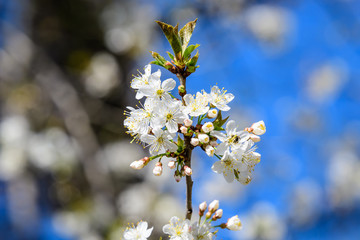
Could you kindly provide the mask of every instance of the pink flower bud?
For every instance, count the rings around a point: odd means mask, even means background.
[[[190,143],[192,144],[190,145],[197,146],[198,145],[200,141],[199,140],[198,138],[191,138]]]
[[[185,126],[188,127],[192,126],[193,121],[190,119],[185,119],[184,122]]]
[[[162,163],[161,162],[157,162],[153,170],[153,174],[156,176],[160,176],[161,175],[163,170],[162,165]]]
[[[216,211],[219,207],[219,201],[217,200],[212,201],[209,205],[209,212],[213,212],[212,213]]]
[[[171,160],[173,161],[169,161],[168,163],[168,167],[171,169],[174,169],[176,165],[175,161]]]
[[[217,145],[219,144],[215,141],[210,141],[210,145],[213,147],[219,146]]]
[[[183,126],[181,126],[180,129],[181,133],[186,134],[188,129],[187,127]]]
[[[255,143],[259,142],[261,139],[260,137],[254,134],[250,134],[250,137],[249,138]]]
[[[185,175],[190,176],[192,175],[192,169],[190,167],[186,166],[184,166],[184,171]]]
[[[209,110],[207,115],[208,117],[209,118],[213,118],[217,117],[218,113],[219,112],[215,109],[210,109],[212,110]]]

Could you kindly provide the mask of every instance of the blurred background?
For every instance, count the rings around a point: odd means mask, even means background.
[[[198,150],[193,153],[194,209],[202,201],[220,200],[220,207],[224,209],[224,220],[238,213],[244,226],[241,232],[219,231],[219,239],[360,239],[360,0],[294,0],[290,1],[242,0],[149,1],[141,0],[0,0],[0,240],[80,240],[121,239],[124,229],[129,222],[148,221],[151,226],[155,226],[152,239],[161,236],[161,228],[174,214],[183,218],[185,211],[185,180],[177,184],[168,168],[160,178],[152,175],[152,165],[138,172],[128,167],[130,163],[147,155],[147,150],[131,141],[123,126],[125,106],[136,106],[134,91],[129,86],[132,75],[152,60],[149,51],[155,51],[163,55],[171,49],[155,20],[181,25],[198,17],[198,23],[190,43],[200,43],[199,69],[188,78],[188,90],[193,93],[201,89],[208,91],[216,83],[236,96],[228,113],[242,128],[263,119],[267,126],[267,132],[258,145],[263,160],[255,168],[253,180],[247,187],[238,183],[228,184],[223,177],[212,172],[210,167],[216,159],[208,157]],[[173,76],[163,70],[162,80]]]

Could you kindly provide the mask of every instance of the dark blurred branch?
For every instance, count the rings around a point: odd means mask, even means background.
[[[64,121],[66,127],[69,132],[77,141],[80,146],[82,152],[81,161],[83,165],[86,177],[90,185],[92,191],[94,195],[101,194],[105,194],[109,199],[113,199],[114,195],[114,190],[111,183],[106,174],[102,172],[98,162],[96,161],[95,156],[99,148],[96,138],[92,130],[88,116],[84,109],[76,92],[72,86],[68,82],[65,76],[58,66],[39,49],[36,49],[37,55],[33,71],[35,76],[35,80],[44,90],[48,95],[58,110]]]

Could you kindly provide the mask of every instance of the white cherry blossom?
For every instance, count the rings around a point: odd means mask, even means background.
[[[236,124],[234,120],[231,120],[227,123],[226,128],[226,133],[221,132],[215,130],[211,132],[211,135],[217,137],[222,143],[217,147],[216,152],[218,154],[222,154],[230,147],[233,149],[237,149],[241,147],[241,146],[245,141],[249,139],[249,133],[245,131],[238,131],[237,128]]]
[[[154,227],[147,229],[149,224],[145,221],[138,223],[137,227],[134,227],[126,229],[124,233],[124,239],[127,240],[147,240],[150,236],[152,232],[153,228]]]
[[[194,238],[191,233],[191,228],[190,221],[186,219],[187,220],[181,221],[178,217],[174,216],[170,219],[170,224],[166,224],[163,228],[164,233],[169,235],[169,239],[172,240],[193,240]]]
[[[141,137],[141,141],[142,141],[149,144],[150,148],[150,153],[151,155],[155,155],[166,152],[168,150],[172,151],[170,152],[175,152],[177,149],[177,145],[169,140],[172,140],[175,136],[175,134],[170,133],[167,131],[163,131],[162,129],[156,128],[152,130],[152,131],[154,135],[146,134],[142,136]]]
[[[213,171],[219,174],[223,174],[224,177],[227,182],[233,182],[236,177],[235,174],[237,174],[233,171],[240,172],[244,172],[248,170],[248,168],[246,164],[241,161],[238,160],[236,155],[234,153],[230,153],[227,149],[224,154],[220,161],[215,162],[212,167]]]
[[[184,111],[185,113],[191,115],[189,116],[197,117],[206,113],[209,111],[208,100],[207,95],[204,91],[204,93],[197,92],[195,99],[194,96],[190,94],[186,94],[184,97],[184,100],[186,104]]]
[[[217,87],[219,86],[214,86],[211,88],[211,92],[208,96],[209,100],[210,103],[222,111],[229,111],[230,109],[230,108],[227,104],[234,99],[234,95],[230,93],[226,93],[227,91],[223,89],[221,90]]]
[[[215,236],[214,235],[211,231],[212,227],[210,223],[208,222],[200,223],[200,225],[198,221],[196,222],[194,222],[191,226],[191,232],[194,240],[210,240],[214,239]]]
[[[176,84],[175,80],[170,78],[162,82],[161,81],[160,79],[157,79],[151,82],[147,86],[143,87],[140,89],[144,95],[144,96],[148,97],[147,101],[153,101],[158,102],[161,100],[165,100],[165,104],[171,101],[172,99],[171,94],[170,96],[169,91],[173,90],[175,88]]]
[[[188,116],[182,112],[182,106],[180,101],[174,101],[170,103],[172,104],[158,104],[154,111],[156,113],[157,117],[154,126],[156,128],[161,128],[165,126],[170,133],[174,133],[178,131],[178,124],[184,123],[185,118],[186,120]]]
[[[135,89],[137,90],[136,99],[140,99],[143,98],[144,95],[141,89],[147,86],[153,81],[160,80],[161,72],[160,70],[156,71],[156,72],[151,74],[151,65],[149,64],[147,65],[146,65],[144,69],[145,73],[143,74],[140,73],[140,75],[134,78],[131,82],[131,88]]]

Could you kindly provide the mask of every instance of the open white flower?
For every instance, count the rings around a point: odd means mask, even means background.
[[[127,240],[147,240],[150,236],[152,232],[153,228],[154,227],[147,229],[149,224],[145,221],[138,223],[137,227],[129,228],[125,230],[124,235],[124,239]]]
[[[222,111],[229,111],[231,107],[227,106],[227,104],[234,99],[234,95],[230,93],[226,93],[227,91],[223,89],[221,90],[217,87],[219,86],[213,86],[209,95],[209,102],[216,107]]]
[[[126,132],[132,135],[133,136],[134,135],[141,134],[139,135],[147,134],[151,126],[153,128],[157,122],[156,119],[154,111],[154,104],[149,101],[150,102],[145,102],[144,106],[141,108],[136,109],[131,107],[126,107],[131,111],[125,112],[125,115],[127,115],[126,119],[124,121],[124,126],[130,131]]]
[[[184,96],[184,100],[186,104],[186,106],[184,109],[184,111],[185,113],[190,115],[191,116],[197,117],[206,113],[209,111],[208,100],[207,95],[204,91],[204,93],[197,92],[196,97],[195,99],[194,96],[190,94],[187,94]]]
[[[193,240],[194,238],[191,233],[191,228],[190,221],[186,219],[187,220],[181,221],[178,217],[174,216],[170,219],[170,224],[163,226],[163,231],[164,233],[169,235],[169,239],[172,240]]]
[[[153,101],[155,100],[157,102],[161,100],[165,100],[165,103],[171,102],[172,98],[169,93],[169,91],[173,90],[175,88],[176,84],[175,80],[170,78],[162,82],[161,81],[160,79],[155,80],[151,82],[147,86],[143,87],[140,89],[144,95],[148,97],[147,101]]]
[[[222,143],[217,147],[216,152],[216,153],[222,155],[230,146],[232,149],[237,149],[241,147],[244,142],[249,139],[249,133],[245,131],[238,131],[237,128],[236,124],[234,120],[231,120],[227,123],[226,128],[226,134],[215,130],[210,133],[213,136],[217,137]]]
[[[231,154],[227,149],[224,154],[220,161],[215,162],[212,167],[213,171],[219,174],[223,174],[224,177],[227,182],[233,182],[235,178],[237,178],[238,173],[245,172],[246,172],[248,168],[246,164],[243,162],[238,160],[236,155],[232,152]]]
[[[160,80],[161,72],[159,69],[157,72],[151,74],[151,65],[149,64],[147,65],[146,65],[144,69],[145,73],[143,74],[140,73],[140,75],[134,78],[131,82],[131,88],[135,89],[137,90],[136,99],[141,99],[144,95],[141,89],[147,86],[153,81]]]
[[[180,101],[174,101],[170,104],[158,104],[154,111],[156,113],[157,117],[155,123],[155,128],[161,128],[165,126],[170,133],[174,133],[178,131],[178,124],[184,123],[185,118],[186,120],[188,116],[182,112],[182,106]]]
[[[151,155],[155,155],[166,152],[168,150],[172,151],[170,152],[175,152],[178,148],[176,144],[170,141],[174,138],[175,134],[170,133],[167,131],[163,131],[162,129],[156,128],[152,130],[152,131],[154,135],[146,134],[142,136],[141,137],[141,141],[142,141],[149,144],[150,148],[150,153]]]
[[[212,226],[211,225],[209,222],[200,223],[200,225],[198,221],[196,222],[194,222],[191,226],[191,232],[194,240],[212,240],[214,236],[214,235],[211,231]]]

